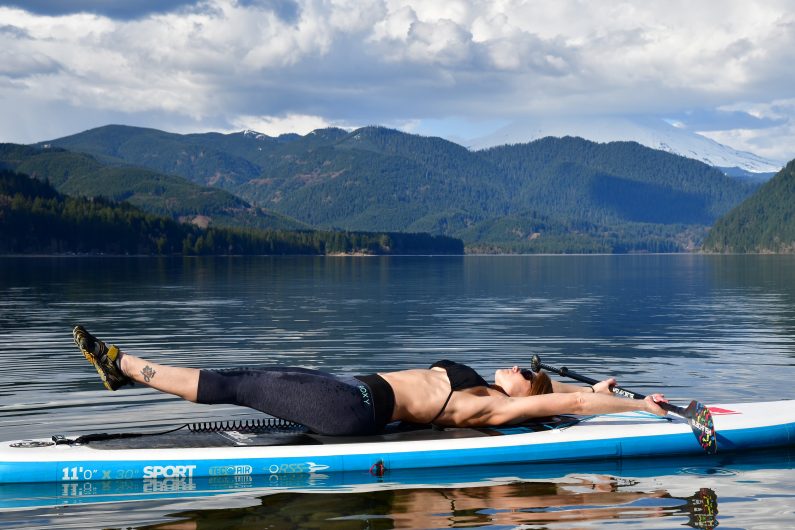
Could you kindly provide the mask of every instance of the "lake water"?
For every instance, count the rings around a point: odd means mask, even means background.
[[[0,258],[0,440],[162,427],[193,421],[256,417],[244,408],[190,404],[138,387],[113,393],[103,390],[96,374],[72,345],[71,326],[80,322],[99,337],[156,362],[199,367],[287,364],[351,374],[425,366],[443,357],[469,363],[490,379],[495,368],[527,363],[534,352],[545,362],[602,378],[613,375],[625,386],[644,393],[662,389],[674,402],[731,402],[795,398],[795,256],[643,256],[363,257],[312,257],[173,259],[143,258]],[[795,457],[790,449],[742,456],[548,466],[517,466],[387,477],[352,487],[336,476],[314,489],[296,483],[298,491],[261,488],[212,498],[76,505],[0,512],[0,527],[101,528],[432,528],[469,527],[578,528],[611,524],[624,528],[779,528],[795,526]]]

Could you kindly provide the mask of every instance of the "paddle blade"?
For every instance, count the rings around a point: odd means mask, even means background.
[[[705,530],[714,530],[719,524],[717,519],[718,511],[718,501],[717,496],[714,491],[708,488],[702,488],[688,499],[689,516],[689,525],[693,528]]]
[[[717,446],[716,435],[713,420],[709,409],[701,403],[693,400],[685,410],[685,416],[699,443],[708,455],[717,453]]]

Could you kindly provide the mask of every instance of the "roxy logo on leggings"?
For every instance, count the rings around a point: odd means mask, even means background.
[[[372,406],[370,398],[369,390],[366,386],[362,385],[359,385],[358,388],[361,394],[363,402],[368,406]]]

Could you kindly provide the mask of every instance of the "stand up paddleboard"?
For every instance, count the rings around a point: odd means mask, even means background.
[[[704,482],[698,478],[748,472],[747,479],[757,473],[768,477],[771,470],[780,473],[795,467],[795,448],[784,448],[764,451],[715,455],[696,454],[667,457],[544,463],[393,470],[379,477],[363,471],[336,473],[321,472],[277,475],[221,475],[210,477],[184,477],[152,479],[0,484],[0,511],[28,510],[56,506],[76,506],[103,503],[140,502],[191,501],[191,509],[197,509],[193,502],[208,499],[208,506],[219,506],[211,500],[221,495],[242,498],[244,505],[251,505],[246,500],[285,492],[316,493],[360,493],[390,490],[489,487],[527,482],[574,484],[576,492],[582,483],[589,485],[610,483],[618,487],[632,487],[637,481],[652,477],[664,484],[677,484],[676,491],[670,491],[671,498],[677,498],[694,486],[698,487],[689,511],[702,518],[717,513],[717,499],[703,488]],[[714,524],[690,525],[698,528],[715,528]],[[225,508],[238,503],[231,500],[223,503]],[[724,483],[721,488],[724,496],[728,485]],[[601,493],[588,488],[584,493]],[[72,518],[81,512],[70,511]],[[566,493],[563,502],[572,497]]]
[[[636,458],[704,453],[687,419],[671,416],[664,418],[641,412],[582,417],[561,417],[519,426],[500,428],[448,428],[441,430],[425,427],[392,424],[380,435],[365,437],[327,437],[308,432],[303,427],[275,422],[259,422],[244,424],[193,424],[165,433],[129,436],[93,435],[74,438],[54,436],[50,439],[25,440],[0,443],[0,484],[44,482],[49,483],[154,479],[280,476],[317,473],[360,472],[381,475],[391,470],[434,468],[457,468],[470,465],[559,462],[583,460]],[[709,407],[721,453],[795,445],[795,400],[755,403],[714,405]]]

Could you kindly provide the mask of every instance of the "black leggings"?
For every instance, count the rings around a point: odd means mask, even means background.
[[[205,404],[233,404],[249,407],[279,418],[302,424],[317,433],[327,435],[364,435],[377,433],[390,421],[394,406],[394,395],[389,384],[378,375],[359,376],[344,379],[322,371],[290,367],[286,368],[249,368],[222,370],[201,370],[198,387],[197,402]]]

